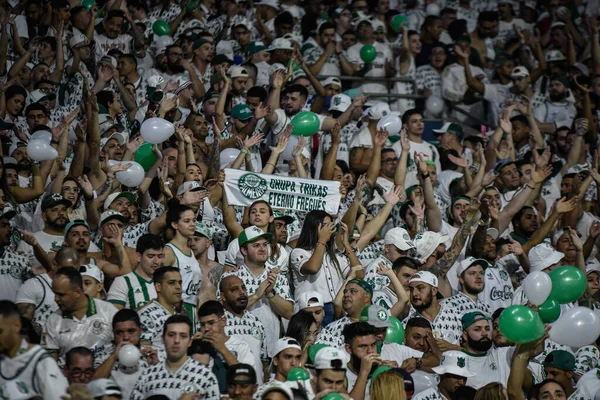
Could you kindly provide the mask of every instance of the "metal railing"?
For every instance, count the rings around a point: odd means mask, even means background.
[[[426,97],[416,94],[409,94],[389,93],[392,89],[391,84],[398,82],[402,82],[411,84],[413,88],[413,92],[417,93],[415,79],[403,77],[393,77],[389,78],[383,77],[363,77],[340,75],[342,76],[334,75],[319,75],[316,79],[324,80],[330,77],[334,77],[340,80],[340,81],[368,83],[378,83],[382,82],[387,83],[387,93],[363,93],[363,94],[373,98],[379,98],[408,99],[422,100]]]

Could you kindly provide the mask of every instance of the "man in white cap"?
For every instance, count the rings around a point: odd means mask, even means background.
[[[273,376],[271,380],[264,383],[263,385],[259,386],[256,396],[263,394],[268,387],[274,384],[287,382],[289,372],[294,368],[299,367],[300,365],[302,354],[302,349],[299,342],[295,339],[290,337],[284,337],[277,340],[271,357],[272,361],[270,372]]]
[[[274,28],[275,17],[279,14],[280,10],[280,5],[278,0],[263,0],[257,4],[257,10],[256,15],[257,21],[261,21],[257,24],[258,32],[261,37],[272,36],[270,37],[275,37],[275,26]]]
[[[404,321],[405,322],[412,318],[419,317],[427,319],[431,324],[434,338],[439,339],[443,339],[449,343],[458,345],[460,341],[461,333],[460,315],[445,301],[439,302],[437,298],[438,290],[438,277],[427,271],[420,271],[413,275],[409,282],[410,292],[411,309],[408,316]]]
[[[237,65],[233,65],[229,70],[229,74],[231,79],[231,87],[230,91],[231,99],[231,107],[232,107],[238,104],[246,104],[246,93],[247,89],[246,84],[249,76],[248,72],[245,67]]]
[[[478,295],[483,292],[485,285],[484,275],[487,268],[491,267],[487,261],[482,259],[477,259],[473,257],[469,257],[459,263],[456,271],[461,288],[459,292],[453,296],[445,300],[457,313],[461,315],[467,312],[479,310],[487,314],[491,314],[492,310],[488,304],[479,300]]]
[[[95,265],[90,264],[86,264],[79,267],[79,271],[82,277],[84,293],[91,298],[98,299],[102,299],[104,290],[104,273]]]
[[[329,22],[324,22],[319,27],[316,39],[317,46],[312,47],[306,50],[304,54],[304,59],[313,74],[318,75],[332,76],[349,75],[353,75],[354,71],[352,64],[347,59],[341,46],[341,41],[336,42],[335,23]]]
[[[323,347],[317,351],[314,357],[313,364],[315,371],[315,379],[313,383],[314,393],[318,394],[326,390],[329,390],[338,393],[347,393],[346,380],[346,372],[348,359],[348,355],[345,351],[332,347]]]
[[[465,386],[467,379],[476,375],[472,370],[464,353],[460,351],[448,351],[443,354],[440,366],[431,369],[441,377],[438,385],[416,394],[412,398],[412,400],[448,400],[452,399],[454,394],[458,388]]]
[[[348,145],[354,135],[358,130],[355,119],[350,119],[346,125],[342,127],[339,136],[328,134],[321,134],[319,137],[319,147],[315,162],[315,176],[320,177],[321,170],[323,166],[325,155],[329,154],[330,150],[337,149],[336,160],[343,160],[348,166],[350,161],[349,149]],[[332,96],[330,102],[329,113],[332,118],[337,118],[347,110],[352,105],[352,99],[346,94],[340,93]],[[336,78],[328,78],[322,83],[332,82],[327,86],[336,87],[335,81],[340,81]]]
[[[92,380],[88,385],[88,387],[91,397],[95,399],[97,398],[106,399],[121,399],[122,393],[121,389],[117,383],[113,379],[102,378],[100,379]]]
[[[378,131],[377,126],[378,122],[384,117],[391,114],[390,106],[387,103],[379,102],[370,107],[366,112],[368,123],[362,127],[360,131],[354,135],[349,144],[350,152],[350,168],[357,173],[366,173],[374,158],[377,151],[381,152],[386,141],[382,141],[383,137],[377,136]]]
[[[325,315],[324,306],[324,302],[322,297],[320,293],[315,291],[306,291],[308,292],[303,292],[298,295],[294,307],[294,314],[303,311],[312,315],[315,319],[320,327]]]
[[[94,82],[93,77],[87,68],[85,64],[92,56],[91,49],[91,44],[86,35],[76,31],[69,41],[69,44],[73,57],[68,60],[65,64],[65,69],[67,76],[71,76],[78,72],[82,73],[82,76],[86,77],[91,88]]]
[[[530,268],[529,272],[540,271],[547,273],[560,266],[560,262],[564,257],[564,253],[557,251],[547,242],[543,242],[530,250],[528,255],[530,263]],[[523,285],[515,290],[513,301],[512,303],[518,305],[527,304],[528,299],[524,292]]]
[[[407,255],[409,251],[414,249],[415,246],[406,230],[402,228],[396,227],[387,231],[384,237],[384,253],[366,266],[365,271],[365,280],[373,287],[374,295],[378,300],[374,300],[374,304],[378,304],[385,305],[389,310],[398,300],[399,295],[408,296],[408,293],[398,293],[391,281],[384,273],[388,269],[392,269],[395,275],[400,270],[393,269],[393,265],[396,260]],[[387,268],[380,267],[380,264]]]

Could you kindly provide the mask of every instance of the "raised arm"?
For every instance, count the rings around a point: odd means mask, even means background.
[[[569,200],[564,197],[555,204],[555,205],[551,213],[541,226],[540,228],[535,231],[526,243],[522,246],[525,254],[528,254],[530,249],[539,244],[545,239],[552,230],[557,221],[562,214],[572,211],[576,206],[578,201],[578,197],[574,197]]]
[[[439,232],[441,230],[442,222],[442,218],[441,211],[435,201],[433,188],[427,164],[419,155],[415,154],[415,163],[417,164],[418,172],[422,179],[423,183],[423,187],[425,207],[425,213],[428,229],[435,232]]]
[[[401,154],[399,159],[397,168],[395,174],[395,185],[404,187],[406,178],[408,160],[410,149],[410,142],[408,138],[406,130],[402,129],[400,133],[401,149]]]
[[[341,142],[341,126],[338,122],[331,130],[331,136],[332,144],[331,148],[327,154],[326,154],[324,162],[320,172],[320,179],[325,180],[332,180],[333,178],[337,159],[338,149]]]

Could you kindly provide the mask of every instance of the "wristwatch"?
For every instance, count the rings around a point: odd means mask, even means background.
[[[265,294],[265,296],[267,299],[271,299],[271,298],[275,297],[276,294],[274,290],[270,291],[270,292]]]

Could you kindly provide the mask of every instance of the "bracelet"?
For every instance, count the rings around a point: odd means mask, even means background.
[[[429,178],[430,176],[429,172],[428,174],[422,175],[421,176],[421,177],[423,180]]]
[[[266,163],[266,165],[270,165],[274,167],[275,169],[276,165],[272,163]]]
[[[325,247],[327,247],[325,243],[319,241],[318,240],[317,245],[320,244],[324,246]]]
[[[415,356],[414,360],[415,358],[416,365],[416,369],[421,369],[422,363],[422,359],[420,358],[416,358]]]
[[[272,291],[266,294],[265,293],[265,297],[268,299],[272,299],[271,298],[275,297],[275,294],[273,289]]]
[[[528,184],[527,182],[526,187],[532,190],[535,190],[535,186],[530,186],[529,182]]]
[[[52,144],[57,144],[58,146],[59,142],[60,141],[52,139],[50,142]]]
[[[250,154],[249,153],[249,151],[245,149],[241,149],[240,152],[241,153],[245,154],[246,155]]]

